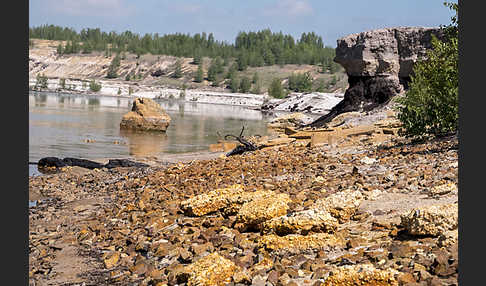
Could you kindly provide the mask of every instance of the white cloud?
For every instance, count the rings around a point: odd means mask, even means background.
[[[124,16],[128,15],[130,10],[128,6],[124,4],[122,0],[49,0],[44,2],[47,7],[57,13],[61,13],[66,15],[79,16],[100,16],[107,17]]]
[[[302,16],[308,15],[313,13],[313,9],[307,0],[280,0],[274,5],[267,7],[263,13],[268,16],[283,16],[295,18]]]

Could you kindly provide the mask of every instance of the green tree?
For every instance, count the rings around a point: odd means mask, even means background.
[[[250,90],[251,86],[251,82],[249,78],[245,76],[243,76],[240,82],[240,91],[243,93],[248,93]]]
[[[329,64],[329,72],[332,74],[336,73],[339,69],[340,66],[338,66],[340,65],[334,62],[332,60]]]
[[[237,65],[237,69],[240,71],[243,71],[247,69],[249,60],[248,55],[249,54],[245,51],[239,54],[236,60]]]
[[[257,84],[259,81],[259,77],[258,72],[255,72],[253,75],[252,79],[252,83],[255,84]]]
[[[229,79],[229,87],[233,93],[236,93],[238,90],[240,86],[240,82],[237,76],[235,75]]]
[[[179,58],[179,60],[177,60],[174,66],[174,72],[172,76],[174,78],[181,78],[182,76],[182,62]]]
[[[285,93],[283,87],[279,78],[274,78],[272,81],[270,86],[268,90],[268,94],[273,97],[276,98],[283,98],[285,97]]]
[[[413,75],[407,92],[404,97],[397,99],[398,104],[398,118],[402,123],[407,135],[420,137],[428,135],[441,135],[450,133],[456,131],[458,126],[458,30],[457,25],[458,5],[454,3],[443,3],[455,12],[455,16],[451,17],[452,22],[449,26],[443,27],[446,36],[443,42],[435,37],[432,38],[432,49],[427,52],[426,59],[417,62],[413,68]]]
[[[195,82],[198,82],[199,83],[203,81],[204,74],[203,71],[202,63],[201,62],[198,64],[198,68],[196,72],[195,78]]]
[[[316,92],[325,92],[326,88],[327,88],[325,83],[324,80],[322,80],[322,79],[318,81],[318,87],[316,88]]]
[[[227,79],[229,79],[235,76],[236,76],[237,70],[237,66],[235,62],[234,64],[232,64],[228,70],[228,71],[225,77]]]
[[[222,78],[220,75],[217,75],[213,81],[212,80],[211,86],[216,87],[220,86],[221,83],[223,79]]]
[[[224,64],[223,59],[219,56],[218,56],[211,62],[213,63],[214,61],[215,71],[218,74],[220,74],[224,72]]]
[[[198,51],[200,50],[196,51],[193,57],[193,59],[192,63],[195,64],[199,65],[202,61],[202,57],[200,51]]]
[[[260,82],[257,82],[257,83],[253,85],[253,87],[250,92],[254,94],[259,94],[263,93],[261,91],[261,86]]]
[[[62,44],[60,42],[57,47],[57,53],[58,55],[62,55],[64,51],[63,48]]]
[[[112,61],[108,69],[107,78],[117,78],[118,76],[117,71],[120,65],[120,58],[119,54],[116,54],[116,55]]]
[[[208,81],[214,81],[217,75],[217,69],[216,65],[212,62],[208,69],[207,75]]]
[[[309,71],[305,73],[295,73],[290,76],[289,75],[288,86],[289,90],[292,90],[298,92],[310,92],[312,89],[313,79]]]

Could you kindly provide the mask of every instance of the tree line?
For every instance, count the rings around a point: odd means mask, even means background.
[[[255,67],[278,64],[301,64],[320,65],[328,69],[335,69],[337,64],[332,61],[335,55],[335,49],[324,45],[322,38],[313,32],[303,33],[300,38],[296,40],[290,35],[281,32],[275,33],[268,29],[255,32],[238,32],[234,44],[216,40],[212,33],[197,33],[193,35],[180,33],[160,35],[158,33],[141,35],[127,31],[121,33],[100,31],[99,27],[95,29],[89,28],[83,29],[78,33],[75,29],[53,25],[43,25],[29,28],[29,38],[66,41],[66,45],[59,45],[58,50],[59,54],[84,53],[90,53],[94,51],[103,51],[110,53],[130,52],[138,56],[149,53],[155,55],[169,55],[179,57],[193,57],[196,63],[203,57],[221,57],[222,59],[235,58],[238,65],[238,70],[244,70],[249,66]]]

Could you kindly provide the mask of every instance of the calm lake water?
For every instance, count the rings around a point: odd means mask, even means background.
[[[112,158],[129,158],[159,156],[165,153],[182,153],[208,150],[209,144],[216,143],[219,138],[217,132],[219,131],[221,135],[230,134],[238,135],[244,124],[246,136],[255,134],[266,135],[268,131],[266,125],[270,118],[265,116],[259,111],[235,106],[161,100],[156,100],[166,111],[172,119],[166,133],[137,133],[120,131],[119,124],[123,115],[131,109],[133,99],[104,96],[91,96],[87,95],[29,92],[29,161],[36,162],[41,158],[52,156],[61,158],[70,157],[89,159]],[[35,165],[29,165],[29,175],[39,174]]]

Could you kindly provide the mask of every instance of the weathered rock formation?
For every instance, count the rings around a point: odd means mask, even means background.
[[[337,40],[336,56],[333,60],[342,65],[345,69],[348,76],[349,87],[346,91],[343,100],[333,107],[329,113],[308,124],[312,127],[319,127],[329,122],[339,114],[352,111],[368,111],[387,103],[392,97],[407,89],[414,62],[426,56],[426,52],[432,47],[431,43],[432,35],[443,38],[443,34],[440,28],[409,27],[379,29],[350,35]]]
[[[132,110],[123,116],[120,125],[120,129],[125,129],[147,131],[161,131],[165,132],[167,128],[170,123],[171,119],[167,113],[163,110],[161,106],[152,99],[144,98],[136,98],[133,103]]]

